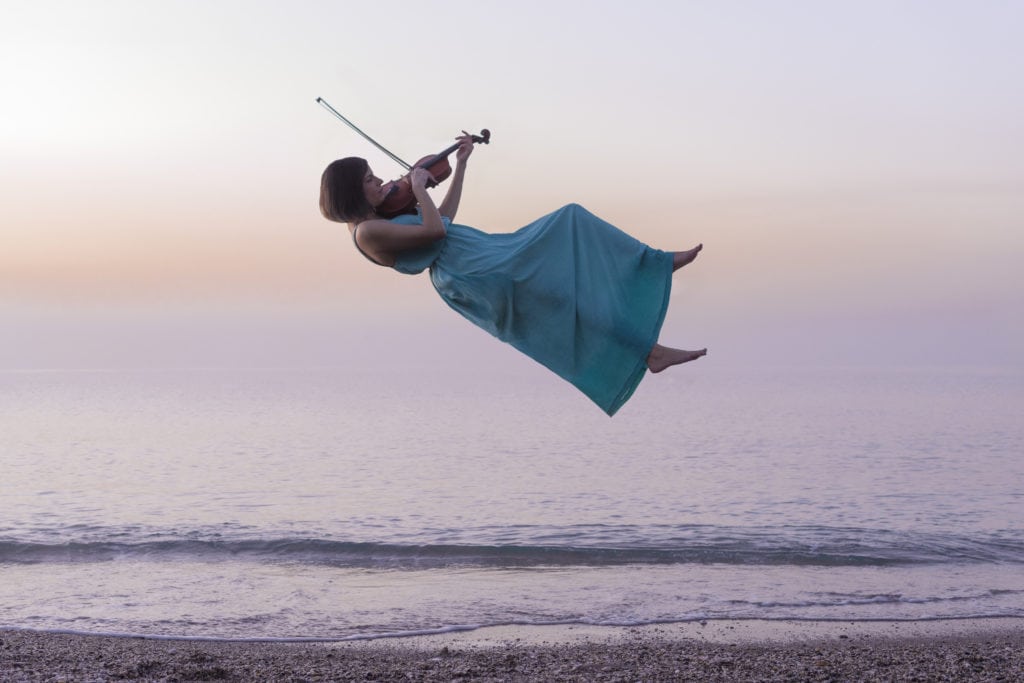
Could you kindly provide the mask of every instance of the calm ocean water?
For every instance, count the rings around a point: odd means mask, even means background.
[[[632,401],[613,420],[544,370],[498,375],[321,370],[0,373],[0,626],[112,633],[235,638],[349,638],[520,623],[632,624],[724,618],[873,620],[1024,616],[1024,372],[1019,369],[865,369],[739,370],[706,363],[647,378]]]

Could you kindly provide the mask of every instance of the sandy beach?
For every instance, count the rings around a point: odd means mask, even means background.
[[[725,681],[1024,681],[1024,619],[988,619],[921,622],[783,622],[727,621],[632,627],[555,626],[551,627],[501,627],[413,638],[301,643],[216,641],[130,638],[8,630],[0,631],[0,679],[7,681],[359,681],[368,680],[435,681],[470,680],[493,681],[655,681],[678,680]]]

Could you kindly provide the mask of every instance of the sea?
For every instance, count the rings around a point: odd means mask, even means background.
[[[507,625],[630,625],[717,620],[933,620],[1024,616],[1024,368],[732,367],[703,360],[646,378],[633,398],[613,419],[542,367],[436,369],[351,368],[34,371],[0,373],[0,628],[205,639],[326,641],[408,636]]]

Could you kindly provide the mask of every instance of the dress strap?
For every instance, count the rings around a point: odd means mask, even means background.
[[[384,267],[390,267],[385,264],[379,262],[362,249],[358,242],[357,235],[359,227],[357,224],[352,231],[353,242],[357,250],[368,260],[377,265]]]

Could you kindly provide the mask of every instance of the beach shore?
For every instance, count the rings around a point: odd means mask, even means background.
[[[981,619],[919,622],[846,622],[722,621],[630,627],[568,626],[507,626],[424,636],[336,642],[254,642],[133,638],[0,629],[0,681],[293,681],[608,681],[1024,681],[1024,619]]]

